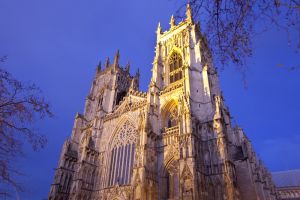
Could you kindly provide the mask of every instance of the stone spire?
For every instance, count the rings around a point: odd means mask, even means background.
[[[108,56],[105,63],[105,68],[108,68],[110,64],[110,61]]]
[[[159,21],[156,33],[157,35],[157,42],[160,38],[160,36],[162,32],[162,28],[160,23]]]
[[[135,78],[139,78],[140,76],[140,69],[138,68],[136,73]]]
[[[120,54],[118,49],[117,51],[114,58],[114,64],[113,62],[115,68],[116,67],[120,64],[119,63]]]
[[[138,67],[136,74],[134,78],[136,81],[136,87],[139,88],[140,72],[140,70]]]
[[[170,23],[169,23],[172,29],[175,25],[175,19],[173,15],[172,14],[170,21]]]
[[[129,91],[136,91],[137,89],[137,82],[135,78],[132,78],[130,86]]]
[[[125,72],[126,70],[129,74],[130,68],[130,63],[128,62],[125,67]]]
[[[101,70],[101,62],[100,60],[97,66],[97,72],[98,74]]]
[[[187,4],[186,13],[186,19],[187,21],[192,23],[193,22],[192,15],[192,10],[189,3]]]

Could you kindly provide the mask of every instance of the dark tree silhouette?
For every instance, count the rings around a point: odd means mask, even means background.
[[[219,66],[224,66],[224,64],[233,63],[241,72],[245,72],[247,58],[251,57],[252,53],[252,42],[256,35],[271,28],[277,28],[286,31],[288,34],[288,43],[297,51],[300,47],[300,0],[190,0],[189,3],[193,11],[193,17],[199,21],[201,30],[206,37],[211,50],[211,52],[214,57],[214,62],[220,64]],[[186,5],[183,4],[177,11],[177,18],[183,18],[183,11]],[[290,39],[296,36],[294,36],[289,38],[291,33],[293,34],[297,33],[296,40]]]
[[[43,148],[47,141],[45,137],[38,132],[33,126],[34,122],[38,119],[42,119],[46,117],[52,117],[53,115],[50,110],[49,105],[45,100],[39,88],[33,84],[25,84],[13,78],[10,73],[0,67],[0,199],[5,196],[10,196],[12,191],[22,191],[23,187],[16,180],[16,176],[21,175],[21,174],[14,166],[15,158],[25,155],[22,147],[25,142],[29,142],[35,151],[41,148]],[[2,57],[0,60],[0,64],[4,62],[6,58]]]

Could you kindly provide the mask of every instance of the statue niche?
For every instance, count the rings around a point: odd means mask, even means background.
[[[104,90],[102,89],[99,93],[98,98],[98,102],[97,109],[99,110],[103,108],[103,102],[104,94]]]
[[[181,175],[182,192],[182,196],[183,200],[192,200],[193,198],[193,185],[192,174],[187,164],[185,164],[183,171]]]

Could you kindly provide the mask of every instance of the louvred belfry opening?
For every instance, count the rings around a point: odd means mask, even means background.
[[[176,82],[177,81],[181,79],[182,79],[182,71],[183,65],[182,58],[180,54],[176,52],[173,52],[170,57],[168,62],[169,64],[169,73],[170,83]]]

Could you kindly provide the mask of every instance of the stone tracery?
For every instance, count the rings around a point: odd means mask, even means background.
[[[133,125],[128,121],[126,121],[117,132],[112,141],[111,145],[111,149],[110,156],[111,154],[110,168],[109,175],[108,186],[119,185],[125,185],[129,183],[131,178],[132,169],[134,161],[134,156],[135,146],[138,138],[137,131]]]
[[[137,131],[133,125],[128,121],[126,121],[121,127],[118,131],[116,135],[115,135],[111,144],[112,147],[114,148],[126,145],[127,144],[134,144],[137,142],[138,134],[137,136]]]
[[[177,81],[181,79],[182,79],[183,75],[182,69],[183,65],[182,57],[179,53],[175,52],[173,52],[169,58],[168,62],[169,66],[169,73],[170,83],[176,82]]]

